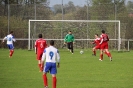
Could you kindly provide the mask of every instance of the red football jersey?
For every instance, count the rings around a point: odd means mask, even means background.
[[[47,46],[46,40],[45,40],[41,38],[39,39],[37,39],[35,43],[35,46],[37,50],[37,54],[38,52],[41,53],[42,51],[42,54],[44,50]]]
[[[106,34],[102,34],[101,36],[101,40],[103,40],[102,43],[104,42],[108,42],[109,40],[108,35]]]
[[[100,41],[100,38],[96,38],[93,43],[94,44],[96,44],[96,46],[99,45]]]

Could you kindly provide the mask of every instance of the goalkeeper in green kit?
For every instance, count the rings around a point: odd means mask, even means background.
[[[67,48],[71,51],[69,52],[72,52],[73,55],[73,46],[74,40],[74,36],[70,30],[69,33],[65,36],[64,40],[64,44],[67,44]]]

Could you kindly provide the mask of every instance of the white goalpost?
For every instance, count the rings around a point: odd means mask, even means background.
[[[117,24],[117,27],[114,27],[115,30],[115,28],[118,29],[113,31],[117,32],[117,34],[116,38],[112,38],[109,40],[113,40],[117,41],[117,48],[119,52],[121,49],[121,37],[120,24],[120,20],[29,20],[28,25],[29,23],[28,27],[29,25],[28,30],[28,50],[31,50],[31,40],[35,40],[35,38],[33,38],[32,39],[31,34],[35,34],[30,32],[32,31],[31,30],[33,30],[33,25],[34,27],[37,22],[51,22],[52,24],[52,22],[56,23],[60,23],[59,22],[63,24],[64,23],[76,23],[74,24],[79,23],[81,23],[79,24],[85,23],[85,24],[87,31],[89,26],[90,28],[90,25],[94,26],[96,25],[93,25],[93,22],[95,24],[96,23],[102,24],[105,23],[109,23],[107,24],[111,23],[115,23],[112,25],[116,24],[115,25]],[[92,38],[85,37],[87,38],[84,38],[80,39],[82,38],[78,39],[80,38],[75,38],[75,41],[82,40],[87,40],[85,41],[92,40],[94,39]],[[55,40],[63,40],[62,36],[62,30],[61,32],[61,37],[59,38],[46,38],[46,40],[52,40],[50,39]],[[63,30],[64,30],[64,27],[63,26],[66,26],[64,25],[62,25],[63,28],[60,29]],[[42,23],[42,25],[45,25],[45,23]],[[111,34],[110,34],[110,36],[115,36]],[[67,30],[69,29],[71,28],[67,28]],[[83,29],[84,24],[82,27]],[[79,30],[78,27],[77,30]],[[88,34],[85,35],[88,36]],[[110,30],[112,29],[107,29]],[[32,22],[32,26],[31,25]],[[37,23],[39,24],[41,23]],[[92,24],[90,24],[91,22]],[[32,29],[30,28],[32,27]]]

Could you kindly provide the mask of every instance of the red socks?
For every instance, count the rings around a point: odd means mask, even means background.
[[[94,55],[96,55],[96,51],[95,50],[93,51]]]
[[[109,57],[111,57],[110,51],[109,53],[105,52],[105,54]]]
[[[105,50],[105,53],[108,57],[108,54]]]
[[[111,57],[110,51],[108,54],[108,57]]]
[[[56,88],[56,84],[57,80],[56,77],[52,77],[53,84],[53,88]]]
[[[44,86],[48,86],[48,83],[47,80],[48,82],[46,74],[43,74],[43,76]],[[52,77],[53,87],[53,88],[57,88],[56,87],[57,80],[56,77]]]
[[[13,55],[14,51],[15,50],[10,50],[10,57]]]
[[[44,86],[48,86],[47,78],[46,74],[43,74],[43,76]]]
[[[103,60],[103,54],[100,54],[100,59]]]

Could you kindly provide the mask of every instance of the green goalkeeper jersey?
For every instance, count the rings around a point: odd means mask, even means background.
[[[67,42],[74,42],[74,35],[72,34],[68,34],[65,36],[65,40],[64,38],[65,42],[69,43]]]

